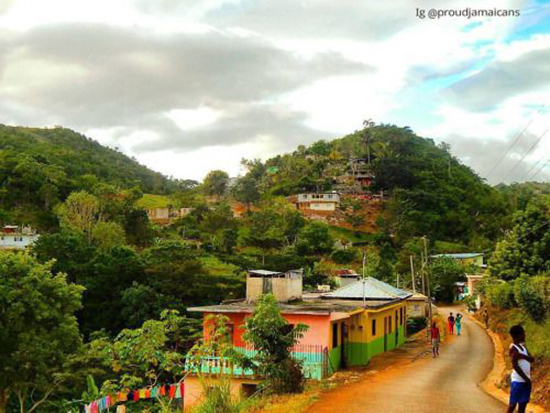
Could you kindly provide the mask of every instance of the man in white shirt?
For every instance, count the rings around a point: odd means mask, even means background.
[[[527,405],[530,399],[531,389],[532,386],[530,373],[531,369],[531,363],[535,361],[529,354],[525,344],[525,331],[521,325],[515,325],[510,330],[510,334],[512,338],[513,342],[510,346],[509,353],[512,361],[513,369],[511,375],[511,383],[510,400],[507,412],[513,413],[518,405],[518,413],[525,413]]]

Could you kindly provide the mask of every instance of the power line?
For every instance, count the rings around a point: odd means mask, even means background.
[[[546,129],[543,133],[531,147],[526,151],[522,157],[514,166],[511,170],[509,170],[505,177],[499,181],[504,182],[510,175],[523,161],[541,141],[548,131],[548,129]]]
[[[520,133],[518,134],[516,138],[513,142],[508,148],[502,156],[488,173],[486,178],[489,179],[489,178],[496,169],[505,158],[509,152],[516,144],[520,139],[531,124],[536,116],[536,114],[540,113],[544,108],[546,104],[543,104]]]
[[[546,166],[550,163],[550,159],[544,164],[543,164],[541,168],[529,179],[530,181],[534,180],[539,173],[544,170]]]
[[[533,164],[533,166],[529,169],[525,175],[525,179],[527,182],[527,179],[533,170],[535,170],[535,169],[544,158],[545,156],[545,154],[543,154],[537,161],[537,162]]]
[[[514,141],[508,148],[502,156],[488,173],[486,178],[489,179],[489,178],[492,174],[509,152],[515,145],[523,135],[524,133],[531,124],[533,120],[531,119],[521,132],[518,135]]]

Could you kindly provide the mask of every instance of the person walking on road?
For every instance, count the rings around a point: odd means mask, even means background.
[[[483,317],[485,323],[486,329],[489,329],[489,314],[486,308],[485,310],[484,308]]]
[[[454,334],[454,330],[455,318],[453,315],[452,311],[447,319],[448,323],[448,331],[450,335],[452,335]]]
[[[510,330],[510,334],[512,338],[513,342],[510,346],[509,354],[512,360],[513,369],[511,375],[511,386],[509,406],[507,412],[513,413],[518,405],[518,413],[525,413],[527,405],[530,400],[531,389],[532,385],[530,376],[531,364],[535,360],[529,354],[527,349],[524,344],[525,340],[525,331],[521,325],[515,325]]]
[[[433,356],[434,358],[439,357],[440,336],[440,332],[435,322],[434,322],[430,330],[431,330],[431,336],[432,348]]]
[[[461,321],[463,317],[460,313],[457,313],[456,319],[455,320],[455,324],[457,335],[461,335]]]

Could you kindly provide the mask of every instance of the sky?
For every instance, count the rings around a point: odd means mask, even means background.
[[[177,178],[201,180],[209,170],[223,169],[233,176],[241,174],[240,159],[266,159],[321,139],[335,139],[361,128],[363,119],[409,127],[421,136],[449,143],[454,154],[492,184],[529,180],[550,181],[550,128],[550,1],[522,0],[463,1],[447,0],[269,0],[0,0],[0,124],[47,127],[66,126],[133,157],[153,169]],[[471,13],[485,10],[485,16],[477,17]],[[439,18],[429,18],[432,9]],[[497,10],[501,16],[487,16]]]

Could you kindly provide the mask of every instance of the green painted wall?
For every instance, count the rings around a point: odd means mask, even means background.
[[[366,365],[370,361],[368,343],[362,343],[350,342],[346,344],[346,361],[348,366],[355,366]]]
[[[329,374],[332,374],[341,368],[341,347],[339,346],[330,350],[329,355],[329,364],[328,368],[329,370]]]

